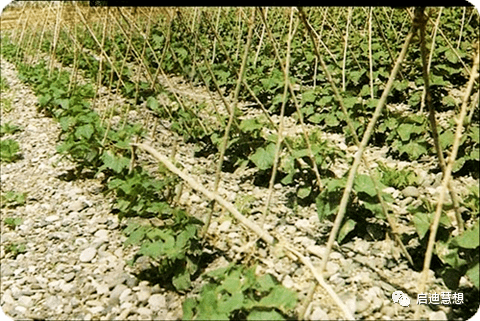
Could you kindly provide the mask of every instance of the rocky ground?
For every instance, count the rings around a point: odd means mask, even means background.
[[[6,314],[14,319],[140,320],[163,319],[181,319],[184,295],[164,289],[161,284],[154,284],[134,277],[139,267],[131,267],[125,263],[135,252],[135,248],[125,248],[122,243],[126,239],[121,230],[125,225],[111,210],[111,199],[103,194],[100,180],[96,178],[68,179],[68,173],[75,165],[57,155],[55,148],[58,142],[59,124],[36,111],[36,98],[30,88],[18,80],[14,66],[2,59],[1,64],[2,75],[10,89],[1,96],[12,100],[12,112],[2,114],[2,123],[10,122],[23,128],[11,137],[19,142],[22,158],[13,163],[1,164],[1,191],[27,192],[26,205],[1,209],[1,307]],[[396,289],[407,293],[414,303],[419,274],[410,267],[389,238],[371,231],[370,236],[355,238],[335,250],[331,255],[324,276],[357,318],[378,319],[412,319],[414,309],[411,305],[406,308],[392,302],[391,295]],[[238,224],[227,213],[218,210],[209,231],[209,241],[213,248],[223,253],[216,258],[209,268],[225,265],[229,261],[250,259],[259,262],[258,272],[272,273],[287,287],[299,291],[301,302],[313,283],[311,273],[302,265],[287,258],[278,259],[267,249],[254,250],[245,246],[255,236]],[[282,235],[300,248],[306,248],[314,265],[319,265],[331,225],[330,221],[320,224],[314,204],[307,207],[298,206],[293,209],[288,204],[288,189],[276,184],[269,214],[263,228]],[[247,170],[224,174],[218,192],[231,202],[244,203],[250,219],[261,223],[263,206],[269,190],[254,185]],[[406,207],[423,195],[434,197],[439,194],[440,176],[429,171],[429,161],[404,164],[387,157],[384,149],[369,149],[366,154],[373,160],[381,158],[384,162],[397,166],[414,166],[417,173],[422,179],[419,186],[411,186],[401,191],[390,189],[395,199],[394,207],[399,215],[406,215]],[[213,188],[214,158],[194,157],[192,145],[178,143],[176,157],[186,171],[209,188]],[[318,286],[305,313],[305,319],[341,319],[342,315],[322,288]],[[185,185],[179,203],[198,215],[204,214],[208,200]],[[162,152],[169,156],[175,139],[166,126],[159,126],[152,144]],[[424,306],[422,316],[431,319],[444,319],[458,317],[446,306]],[[441,279],[434,277],[429,291],[438,293],[448,290]],[[479,182],[470,177],[455,181],[457,191]],[[350,157],[356,150],[347,148],[340,135],[331,137]],[[23,219],[20,225],[13,227],[4,223],[6,217]],[[11,253],[11,245],[25,245],[23,253]],[[348,163],[338,163],[335,172],[348,171]],[[154,160],[145,155],[141,158],[153,165]],[[132,117],[142,117],[141,113],[132,110]],[[462,277],[461,284],[468,287],[468,281]]]

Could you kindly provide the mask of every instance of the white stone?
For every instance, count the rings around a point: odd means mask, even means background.
[[[18,300],[18,304],[24,307],[31,307],[33,305],[33,301],[31,297],[23,295]]]
[[[90,247],[82,251],[79,258],[80,261],[86,263],[86,262],[90,262],[95,256],[97,252],[96,248]]]
[[[101,230],[97,230],[94,235],[97,238],[103,239],[107,239],[108,237],[109,232],[108,231],[104,229],[99,229]]]
[[[231,221],[227,220],[225,221],[221,224],[218,227],[218,231],[221,232],[225,232],[229,230],[227,229],[229,229],[231,225]]]
[[[130,288],[125,289],[122,293],[121,293],[119,297],[119,301],[121,302],[128,301],[126,300],[128,296],[129,296],[132,291]]]
[[[166,307],[166,300],[163,294],[153,294],[148,300],[148,304],[152,309],[153,310],[158,310]]]

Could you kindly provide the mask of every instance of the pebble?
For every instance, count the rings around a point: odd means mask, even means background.
[[[73,272],[69,273],[68,273],[64,275],[64,280],[67,282],[69,282],[73,280],[75,276],[75,273]]]
[[[417,198],[419,197],[420,193],[417,187],[412,186],[408,186],[402,190],[402,193],[404,197],[408,197]]]
[[[448,320],[447,316],[444,311],[440,310],[438,311],[433,311],[429,313],[429,320]]]
[[[381,309],[380,312],[381,314],[390,318],[392,318],[395,314],[395,308],[392,306],[388,305],[384,305]]]
[[[88,207],[88,204],[86,202],[78,200],[79,201],[76,201],[72,202],[68,208],[69,212],[80,212],[87,207]]]
[[[360,299],[360,300],[356,302],[356,313],[362,313],[368,309],[370,305],[370,304],[367,300],[363,299]]]
[[[27,307],[31,307],[33,304],[33,299],[29,296],[28,296],[23,295],[19,297],[18,302],[21,306]]]
[[[151,295],[149,291],[142,290],[137,293],[137,300],[142,303],[146,303],[150,297]]]
[[[145,307],[140,307],[137,309],[137,313],[141,315],[143,315],[150,316],[152,313],[153,312],[149,309]]]
[[[53,222],[58,220],[59,218],[59,216],[55,215],[49,215],[51,216],[47,216],[45,219],[45,221],[49,222]]]
[[[129,288],[126,285],[122,284],[117,284],[114,289],[110,292],[110,298],[113,299],[118,299],[123,292],[124,291]]]
[[[95,256],[97,252],[96,248],[90,247],[82,251],[79,258],[80,261],[86,263],[91,261]]]
[[[315,307],[309,317],[309,320],[328,320],[330,319],[328,315],[323,309],[319,307]]]
[[[156,310],[154,311],[161,309],[166,308],[166,300],[164,295],[160,294],[153,294],[148,300],[148,304],[152,310]]]

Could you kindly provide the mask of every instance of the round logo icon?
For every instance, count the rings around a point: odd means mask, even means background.
[[[396,291],[392,293],[392,299],[394,303],[397,303],[399,300],[404,294],[402,291]]]
[[[399,299],[398,302],[401,306],[405,307],[409,306],[410,302],[410,298],[406,295],[403,294]]]

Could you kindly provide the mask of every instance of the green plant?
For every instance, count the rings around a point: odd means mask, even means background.
[[[297,300],[297,296],[295,292],[284,287],[270,274],[259,276],[255,275],[256,266],[248,268],[242,265],[232,265],[212,271],[203,276],[207,282],[202,288],[197,298],[188,298],[184,301],[183,308],[184,313],[183,320],[233,320],[237,319],[256,320],[283,320],[293,317],[293,313]]]
[[[20,225],[23,221],[23,219],[18,217],[16,218],[8,217],[4,219],[4,223],[10,227],[14,229],[15,229],[16,226]]]
[[[8,113],[12,111],[13,107],[12,108],[12,103],[11,99],[4,98],[0,98],[0,107],[2,112]]]
[[[143,225],[132,221],[124,231],[128,237],[125,243],[126,246],[140,244],[140,248],[132,262],[133,264],[140,256],[148,256],[156,262],[157,270],[157,275],[164,282],[170,282],[179,291],[186,291],[191,285],[191,276],[197,272],[199,259],[202,251],[198,234],[200,226],[202,222],[188,215],[182,210],[177,208],[171,210],[171,214],[158,213],[158,217],[165,224],[161,227],[154,227],[150,225]]]
[[[0,125],[0,137],[1,137],[7,134],[13,134],[19,131],[20,131],[20,127],[16,125],[13,125],[9,122]]]
[[[4,162],[12,162],[18,159],[19,159],[19,144],[15,140],[9,139],[2,139],[0,143],[0,160]]]
[[[26,193],[20,193],[12,191],[8,191],[6,192],[1,194],[0,198],[1,200],[1,207],[10,207],[23,206],[25,203]]]
[[[15,259],[19,254],[27,252],[26,251],[26,245],[23,243],[10,243],[5,245],[5,252],[7,253],[11,253]]]
[[[0,91],[3,92],[4,92],[10,89],[10,88],[4,77],[0,77]]]
[[[459,235],[453,236],[450,232],[454,228],[450,219],[446,214],[445,210],[451,208],[451,204],[446,204],[440,218],[440,223],[434,250],[434,254],[440,259],[443,264],[437,271],[444,280],[446,285],[452,289],[457,288],[461,276],[467,275],[477,288],[479,288],[479,277],[478,272],[479,252],[478,250],[480,245],[479,232],[478,211],[473,214],[477,216],[475,222]],[[429,234],[430,227],[434,217],[436,204],[422,197],[422,203],[417,206],[408,208],[408,211],[413,214],[413,222],[420,241],[424,244]]]
[[[379,162],[379,172],[381,173],[381,177],[380,181],[387,186],[395,187],[397,189],[402,189],[408,186],[412,186],[417,184],[417,176],[414,171],[407,169],[403,169],[399,170],[385,165]]]

